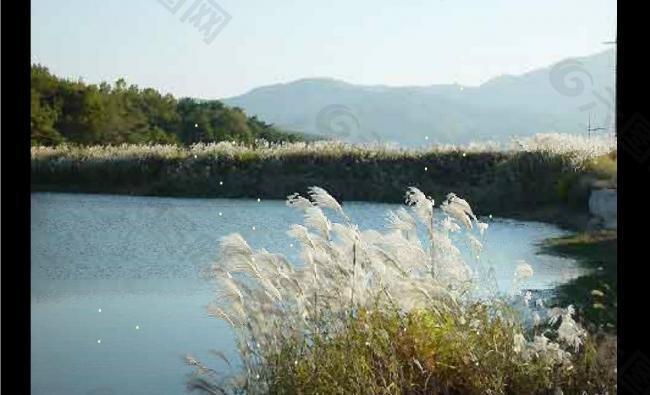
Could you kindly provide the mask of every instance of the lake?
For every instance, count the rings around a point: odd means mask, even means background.
[[[272,252],[281,252],[296,260],[298,252],[285,232],[292,223],[301,223],[301,214],[280,201],[216,199],[191,199],[74,194],[34,193],[31,197],[31,384],[33,394],[182,394],[185,390],[185,380],[191,369],[184,364],[183,356],[189,353],[216,368],[225,368],[209,351],[216,348],[235,358],[234,338],[226,324],[207,315],[205,307],[212,299],[213,288],[203,273],[216,258],[218,238],[237,231],[255,248],[265,248]],[[509,286],[518,259],[526,259],[536,271],[526,288],[547,289],[581,275],[582,271],[574,260],[538,254],[536,244],[548,237],[563,236],[565,232],[549,224],[482,217],[490,226],[485,236],[483,259],[494,265],[502,290]],[[350,202],[343,206],[349,216],[363,229],[383,229],[387,211],[399,205]]]

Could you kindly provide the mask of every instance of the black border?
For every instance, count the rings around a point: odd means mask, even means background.
[[[618,308],[618,393],[650,394],[650,352],[649,341],[650,329],[645,322],[649,298],[645,291],[650,289],[647,276],[649,260],[648,253],[650,226],[648,211],[649,198],[647,192],[650,176],[650,107],[648,99],[650,91],[650,68],[647,60],[648,16],[640,2],[618,2],[617,41],[617,107],[618,157]]]
[[[1,163],[2,175],[2,269],[2,328],[2,393],[25,394],[30,392],[30,216],[30,138],[29,134],[30,76],[30,1],[25,1],[2,2],[2,32],[2,63],[1,67],[2,93],[2,117]]]
[[[650,179],[650,70],[645,51],[649,21],[640,2],[618,2],[617,39],[617,129],[619,134],[618,243],[619,280],[618,331],[619,342],[618,357],[619,393],[641,394],[650,392],[650,328],[644,323],[648,310],[646,290],[650,288],[645,272],[650,264],[648,256],[650,225],[648,210],[649,197],[646,192]],[[2,78],[4,85],[2,91],[2,171],[3,175],[2,218],[3,222],[2,243],[2,312],[4,324],[2,328],[2,366],[4,379],[1,384],[7,393],[28,393],[30,386],[30,278],[29,274],[30,246],[30,192],[29,121],[30,3],[26,1],[10,1],[2,3]]]

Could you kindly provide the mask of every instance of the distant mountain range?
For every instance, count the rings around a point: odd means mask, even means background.
[[[602,133],[614,127],[613,110],[615,78],[615,51],[611,49],[589,56],[569,59],[520,75],[505,75],[494,78],[476,87],[453,84],[401,87],[356,85],[329,78],[305,79],[257,88],[243,95],[222,100],[227,105],[240,107],[248,114],[287,130],[357,142],[383,141],[412,146],[435,142],[456,144],[482,140],[504,141],[513,136],[526,136],[541,132],[587,133],[588,124],[593,128],[604,128],[593,133]]]

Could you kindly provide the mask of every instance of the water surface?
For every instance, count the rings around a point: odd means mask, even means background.
[[[180,394],[185,392],[184,381],[190,371],[181,358],[189,352],[216,368],[224,369],[223,363],[209,353],[209,349],[218,349],[235,356],[232,334],[226,324],[207,315],[205,307],[212,299],[211,284],[201,275],[215,258],[218,238],[229,233],[240,232],[253,248],[264,248],[296,258],[298,252],[285,232],[291,224],[301,222],[301,214],[278,201],[215,199],[190,199],[71,194],[34,193],[31,198],[32,282],[31,288],[32,394]],[[545,289],[580,275],[581,271],[573,260],[537,254],[535,244],[549,237],[562,236],[564,232],[549,224],[483,218],[491,224],[484,241],[485,249],[481,258],[494,266],[500,286],[508,289],[517,259],[526,259],[535,269],[535,277],[525,287]],[[362,229],[381,229],[385,223],[386,212],[399,205],[349,202],[343,208]]]

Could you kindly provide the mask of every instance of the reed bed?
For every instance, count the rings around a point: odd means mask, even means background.
[[[588,159],[608,154],[616,149],[616,141],[608,136],[598,136],[591,139],[576,135],[548,133],[535,135],[529,138],[515,139],[508,143],[487,142],[478,142],[460,146],[454,145],[436,144],[419,148],[408,148],[385,144],[353,144],[336,141],[325,141],[282,143],[271,143],[261,140],[252,145],[239,144],[235,142],[201,143],[187,147],[175,145],[139,145],[127,144],[117,145],[83,146],[61,145],[53,147],[41,146],[32,147],[31,152],[32,159],[38,161],[42,160],[79,161],[92,162],[136,160],[151,158],[166,159],[215,158],[240,159],[280,160],[292,156],[343,157],[356,156],[362,158],[399,159],[407,158],[412,159],[434,154],[455,153],[475,154],[480,153],[506,153],[510,154],[526,152],[543,153],[550,156],[557,155],[567,156],[575,166],[581,167]]]
[[[169,145],[149,145],[32,147],[32,190],[45,191],[201,197],[281,199],[293,191],[304,192],[311,185],[320,185],[329,190],[336,191],[338,199],[397,203],[401,201],[404,189],[411,185],[429,191],[435,199],[441,199],[449,189],[472,198],[472,205],[483,212],[501,216],[555,222],[569,218],[564,207],[582,213],[586,212],[589,193],[595,181],[600,179],[615,185],[616,165],[615,142],[604,137],[591,139],[557,134],[545,134],[504,144],[486,143],[457,146],[435,145],[417,150],[383,145],[355,145],[332,141],[308,143],[273,144],[258,141],[254,147],[225,142],[184,147]]]

